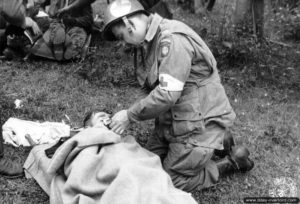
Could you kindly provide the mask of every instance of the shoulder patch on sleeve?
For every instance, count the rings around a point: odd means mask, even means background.
[[[159,45],[160,53],[160,55],[162,58],[167,56],[169,53],[170,52],[171,38],[170,36],[165,36],[167,37],[162,38]]]
[[[160,49],[161,49],[161,57],[166,57],[168,54],[170,50],[170,45],[162,45]]]

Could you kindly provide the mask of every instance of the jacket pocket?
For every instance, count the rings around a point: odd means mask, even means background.
[[[200,133],[203,131],[204,127],[203,119],[202,114],[200,110],[200,104],[197,97],[188,99],[189,97],[187,99],[178,104],[176,104],[171,108],[172,120],[173,118],[172,123],[171,134],[175,136],[181,136],[190,133],[194,132],[198,132]]]
[[[202,101],[201,106],[201,110],[203,110],[203,115],[205,123],[206,124],[207,124],[212,121],[216,122],[217,123],[221,126],[226,128],[232,125],[235,118],[235,114],[231,106],[228,98],[225,92],[225,90],[223,86],[219,83],[209,83],[208,85],[201,87],[201,92],[202,92],[200,100]]]

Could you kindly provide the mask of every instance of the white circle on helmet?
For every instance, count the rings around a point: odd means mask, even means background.
[[[111,15],[115,16],[113,17],[118,17],[123,16],[129,13],[131,9],[131,2],[128,0],[118,0],[113,2],[110,8]]]

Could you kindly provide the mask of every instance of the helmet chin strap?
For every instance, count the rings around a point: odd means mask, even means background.
[[[128,18],[125,16],[123,17],[122,18],[123,22],[124,22],[127,29],[129,33],[132,33],[132,27],[130,23],[129,22]]]
[[[122,19],[129,33],[132,34],[133,32],[132,28],[132,24],[131,24],[126,16],[122,17]],[[139,47],[143,46],[144,41],[141,41],[141,42],[134,46]]]

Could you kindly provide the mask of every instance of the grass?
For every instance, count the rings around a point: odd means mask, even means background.
[[[245,145],[251,150],[251,156],[255,162],[255,168],[247,174],[236,174],[223,178],[212,188],[201,191],[194,191],[193,195],[199,203],[243,203],[243,198],[251,196],[269,196],[269,191],[273,189],[275,178],[292,178],[298,189],[297,197],[300,197],[300,94],[299,90],[300,56],[299,46],[295,45],[291,49],[274,45],[270,45],[272,49],[281,51],[282,57],[275,50],[270,57],[271,61],[263,61],[260,57],[258,61],[239,62],[230,67],[222,56],[218,57],[220,73],[230,100],[237,114],[237,120],[231,129],[237,143]],[[71,118],[71,126],[81,126],[84,115],[89,111],[96,109],[114,113],[122,109],[128,108],[140,94],[139,88],[134,85],[126,85],[126,78],[133,78],[131,58],[116,49],[116,44],[101,43],[96,45],[98,51],[85,62],[81,63],[59,63],[50,61],[36,60],[25,62],[18,61],[10,62],[0,62],[0,90],[1,124],[11,116],[28,120],[51,121],[67,121],[65,115]],[[33,180],[24,178],[11,180],[0,177],[0,203],[49,203],[48,197]],[[152,120],[147,122],[133,125],[126,133],[134,135],[140,144],[145,145],[153,127]],[[24,162],[31,148],[16,148],[5,146],[5,157],[19,155]],[[193,22],[193,27],[198,31],[202,30],[192,20],[199,17],[177,8],[175,12],[175,18],[182,18],[187,22]],[[16,98],[25,101],[22,109],[14,109],[13,103]],[[270,80],[269,69],[273,66],[273,73]],[[267,72],[266,76],[260,73]],[[286,69],[290,66],[294,69]]]

